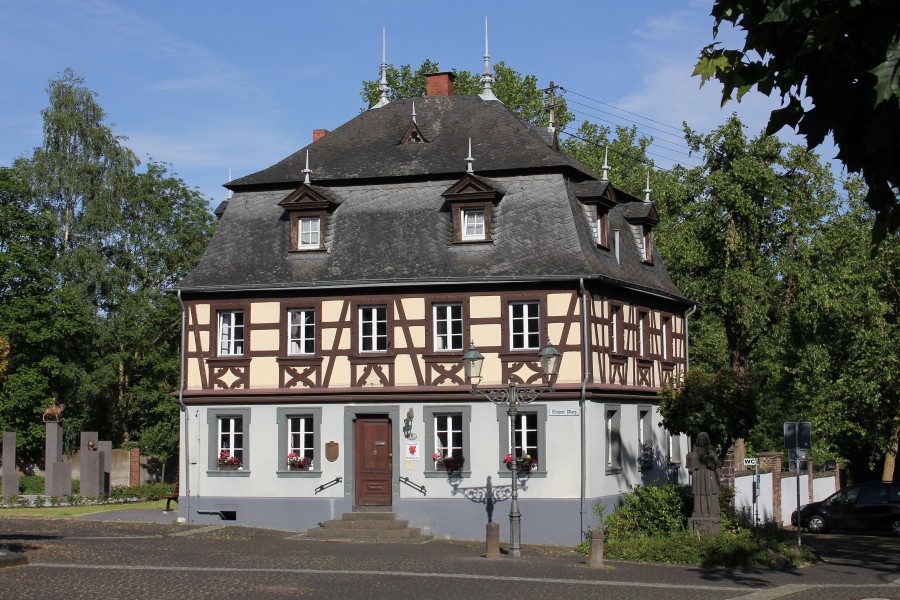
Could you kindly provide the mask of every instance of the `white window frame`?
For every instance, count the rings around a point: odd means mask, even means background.
[[[653,456],[652,450],[653,446],[652,425],[652,408],[648,405],[640,405],[637,412],[638,418],[637,427],[638,425],[638,461],[640,470],[649,470],[653,468],[652,460]],[[643,450],[645,444],[649,444],[651,451],[649,464],[642,462]]]
[[[208,461],[207,474],[216,477],[240,477],[249,476],[251,460],[251,410],[247,408],[210,408],[207,412],[208,452]],[[241,466],[239,471],[222,471],[218,469],[218,457],[224,449],[241,460]],[[240,432],[234,432],[236,423],[240,423]],[[227,437],[228,448],[223,443],[223,435]],[[228,428],[223,432],[223,426],[227,422]],[[241,436],[236,440],[235,435]]]
[[[425,423],[425,442],[421,449],[422,453],[428,452],[428,456],[424,457],[425,463],[425,477],[429,478],[453,476],[465,478],[470,476],[470,440],[471,406],[461,405],[453,405],[429,406],[423,406],[422,416]],[[438,470],[437,462],[431,458],[441,447],[439,436],[441,429],[439,421],[441,417],[450,417],[459,423],[459,441],[458,445],[451,439],[451,451],[456,451],[463,461],[461,470],[449,475],[445,470]],[[442,452],[443,457],[447,455]]]
[[[607,405],[605,409],[605,464],[607,474],[619,473],[622,469],[621,460],[621,405]]]
[[[293,309],[288,309],[288,321],[287,325],[288,329],[288,355],[311,355],[316,353],[316,313],[314,308],[295,308]],[[295,315],[302,321],[298,323],[294,322]],[[295,327],[297,335],[295,336]]]
[[[318,216],[314,217],[302,217],[298,218],[297,244],[299,249],[317,249],[321,247],[321,218]]]
[[[443,457],[451,457],[459,459],[463,458],[463,436],[462,413],[441,413],[434,415],[434,444],[433,453],[439,454]],[[443,439],[445,443],[440,442]]]
[[[546,438],[547,406],[542,404],[530,404],[525,408],[518,410],[516,416],[527,415],[524,419],[520,419],[518,427],[514,426],[507,413],[507,407],[500,405],[496,406],[499,429],[499,442],[498,471],[501,478],[511,477],[511,472],[502,461],[507,453],[512,454],[518,458],[517,452],[521,452],[522,443],[515,447],[517,434],[521,438],[522,422],[526,420],[525,427],[526,435],[531,434],[536,441],[536,446],[526,439],[525,449],[537,462],[536,468],[529,473],[531,477],[543,478],[547,476],[548,466],[548,450]]]
[[[433,346],[435,352],[463,351],[463,305],[459,303],[433,304],[433,321],[434,325]],[[458,310],[458,317],[452,314]]]
[[[486,225],[485,210],[482,208],[463,208],[461,211],[461,239],[466,241],[471,240],[486,240]],[[470,226],[472,230],[470,233]]]
[[[643,358],[647,358],[647,349],[645,340],[648,333],[650,312],[646,311],[638,311],[637,315],[638,319],[638,355]]]
[[[278,408],[276,412],[278,439],[276,446],[278,453],[275,463],[278,477],[293,478],[320,478],[322,473],[323,449],[321,438],[322,408],[318,406],[305,406],[299,407],[295,406]],[[301,418],[305,420],[304,425],[312,434],[311,457],[303,447],[304,455],[310,456],[312,462],[308,470],[289,470],[287,464],[287,454],[298,451],[291,441],[292,426],[291,419]]]
[[[218,313],[218,356],[242,356],[244,345],[244,310],[220,310]],[[240,323],[236,323],[239,319]]]
[[[511,350],[536,350],[540,348],[541,335],[540,312],[540,302],[533,301],[525,302],[509,302],[509,346]],[[521,337],[521,342],[516,344],[517,337]],[[521,314],[517,316],[518,309],[521,309]]]
[[[620,332],[620,320],[622,317],[622,307],[618,305],[612,305],[610,308],[610,350],[612,354],[620,354],[622,342]]]
[[[285,462],[288,453],[294,453],[308,458],[312,461],[310,466],[311,470],[315,465],[317,460],[315,449],[315,429],[313,415],[287,415],[287,453],[285,453]]]
[[[510,420],[511,433],[509,441],[509,452],[515,458],[520,458],[526,455],[531,455],[531,457],[539,462],[543,457],[539,457],[540,451],[538,437],[537,413],[525,411],[520,411],[515,416],[516,420],[515,424]]]
[[[386,352],[388,348],[388,336],[387,307],[383,305],[378,306],[369,306],[359,307],[359,350],[366,353],[375,352]],[[383,325],[384,332],[379,334],[379,324]]]

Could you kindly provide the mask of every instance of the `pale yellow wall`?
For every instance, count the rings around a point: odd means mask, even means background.
[[[276,329],[271,330],[254,330],[250,338],[251,352],[257,352],[278,351],[279,347],[280,331]]]
[[[403,310],[407,319],[412,320],[420,320],[425,318],[425,302],[424,298],[406,298],[401,300]],[[396,318],[400,318],[398,314]]]
[[[200,368],[205,368],[205,364],[201,361],[194,358],[187,360],[186,376],[187,374],[186,383],[187,389],[201,389]]]
[[[476,346],[481,345],[482,347],[490,343],[493,344],[497,340],[501,341],[501,346],[505,345],[505,340],[502,340],[502,330],[500,324],[480,324],[470,326],[470,339]]]
[[[567,316],[569,313],[569,308],[573,298],[574,292],[547,294],[547,307],[549,316]],[[581,315],[581,302],[576,300],[573,315]]]
[[[322,313],[321,318],[323,323],[328,322],[335,322],[339,321],[342,309],[346,301],[342,300],[335,300],[333,301],[323,301],[321,305],[321,311]]]
[[[197,320],[197,324],[210,324],[210,306],[207,304],[197,304],[196,307]]]
[[[417,385],[417,382],[412,357],[408,355],[401,355],[396,357],[395,366],[395,383],[398,385]]]
[[[350,387],[350,365],[346,357],[338,357],[330,358],[326,357],[322,365],[323,374],[326,372],[329,362],[333,362],[333,366],[330,383],[331,387]]]
[[[471,296],[469,303],[470,317],[475,318],[492,317],[496,317],[501,314],[502,304],[499,296]]]
[[[252,323],[279,323],[281,315],[281,306],[279,302],[255,302],[250,305],[250,318]]]
[[[415,347],[424,348],[426,353],[431,352],[433,349],[431,340],[426,340],[426,330],[424,326],[411,326],[409,329],[414,348]]]
[[[249,384],[251,388],[277,388],[279,381],[279,366],[274,357],[257,357],[252,360],[252,367],[250,370],[250,379]]]

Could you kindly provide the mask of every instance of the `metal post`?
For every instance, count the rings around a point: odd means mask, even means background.
[[[799,440],[797,446],[795,449],[796,482],[796,494],[797,502],[796,506],[797,512],[797,542],[798,546],[802,545],[801,533],[802,527],[802,520],[800,510],[801,505],[800,502],[801,495],[800,484],[800,473]],[[798,422],[797,427],[799,432],[799,424]]]
[[[518,473],[518,461],[516,456],[512,456],[512,466],[513,464],[512,475],[511,498],[511,506],[509,515],[510,521],[510,555],[517,558],[521,556],[521,516],[518,505],[517,481]],[[509,435],[515,436],[515,420],[517,409],[516,387],[514,381],[511,380],[509,385],[508,408],[509,423],[511,430]],[[513,451],[515,450],[514,440],[510,440]]]

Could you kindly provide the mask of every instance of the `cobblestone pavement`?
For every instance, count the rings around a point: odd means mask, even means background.
[[[484,559],[482,543],[436,541],[415,545],[319,542],[289,532],[229,526],[185,526],[156,517],[155,522],[81,520],[34,518],[0,518],[0,544],[16,555],[27,557],[28,565],[0,568],[0,598],[242,598],[355,598],[415,597],[436,600],[443,598],[594,598],[610,595],[623,600],[635,598],[747,599],[789,598],[795,600],[886,598],[900,599],[900,540],[875,536],[817,536],[814,542],[826,550],[829,561],[813,567],[787,571],[704,569],[608,561],[605,569],[589,569],[584,558],[565,548],[525,545],[522,559]]]

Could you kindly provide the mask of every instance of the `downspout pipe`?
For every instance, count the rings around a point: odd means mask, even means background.
[[[186,312],[183,300],[181,294],[181,290],[177,290],[177,296],[181,309],[181,350],[180,371],[178,399],[183,416],[184,428],[184,471],[183,475],[184,479],[184,486],[186,501],[186,519],[188,523],[192,522],[191,518],[190,485],[190,471],[189,448],[190,437],[189,420],[189,412],[184,401],[185,378],[186,322]]]
[[[584,508],[586,492],[586,416],[585,412],[586,387],[589,380],[590,358],[589,352],[590,346],[587,313],[587,294],[584,284],[584,278],[579,278],[579,285],[581,300],[582,328],[582,336],[583,378],[579,400],[580,416],[580,436],[581,440],[580,473],[580,534],[585,535],[585,513]]]

